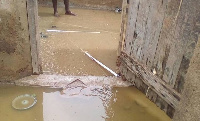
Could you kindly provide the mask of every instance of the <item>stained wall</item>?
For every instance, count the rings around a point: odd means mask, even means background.
[[[173,120],[176,121],[199,121],[200,119],[199,114],[200,116],[200,104],[199,106],[200,98],[200,80],[199,82],[200,76],[200,37],[199,35],[198,43],[196,48],[194,52],[194,56],[192,57],[191,62],[189,66],[188,72],[185,79],[185,83],[182,95],[182,98],[179,105],[176,110]]]
[[[18,79],[32,74],[31,57],[30,46],[28,28],[27,16],[26,5],[26,0],[0,0],[0,81],[10,81]]]

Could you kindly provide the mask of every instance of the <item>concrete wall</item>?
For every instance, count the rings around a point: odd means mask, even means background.
[[[31,58],[30,46],[28,28],[27,16],[26,5],[26,0],[0,0],[0,81],[9,81],[21,78],[22,77],[33,74],[32,73]]]
[[[101,9],[114,9],[116,7],[121,7],[122,5],[122,1],[124,0],[70,0],[71,6],[84,7],[88,8]],[[52,5],[51,1],[53,0],[38,0],[39,2],[39,4],[48,5]],[[60,6],[61,4],[63,7],[63,0],[58,0]]]
[[[184,84],[186,80],[186,76],[193,53],[197,43],[198,39],[198,35],[200,31],[199,25],[200,21],[200,2],[197,0],[155,0],[148,0],[148,2],[145,0],[129,0],[127,10],[124,14],[128,13],[127,21],[123,22],[123,24],[127,25],[126,30],[122,31],[121,35],[126,35],[123,40],[120,41],[121,56],[120,57],[121,62],[120,69],[123,77],[128,80],[132,82],[143,92],[147,95],[147,97],[155,103],[171,117],[172,117],[176,107],[178,107],[178,103],[180,100],[181,94],[183,91]]]

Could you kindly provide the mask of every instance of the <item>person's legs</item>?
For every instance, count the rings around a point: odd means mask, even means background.
[[[69,9],[69,0],[64,0],[65,8],[65,14],[68,15],[74,15],[74,16],[76,15],[72,13]]]
[[[54,11],[54,16],[58,17],[56,16],[58,16],[57,5],[57,0],[52,0]]]

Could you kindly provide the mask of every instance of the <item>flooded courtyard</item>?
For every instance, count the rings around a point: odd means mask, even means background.
[[[67,121],[65,120],[74,121],[170,121],[170,118],[154,104],[150,101],[140,92],[136,88],[132,87],[111,87],[107,85],[101,86],[78,86],[74,87],[72,84],[70,87],[63,89],[57,89],[41,87],[26,87],[14,86],[0,85],[0,106],[1,104],[0,112],[0,116],[2,121],[13,121],[11,120],[20,121]],[[25,94],[36,94],[37,103],[31,108],[26,110],[17,110],[12,107],[12,102],[17,96]]]
[[[199,49],[200,37],[199,32],[200,14],[200,1],[196,0],[163,1],[119,0],[8,0],[1,0],[0,5],[0,116],[0,120],[5,121],[96,121],[168,121],[172,120],[177,121],[200,121],[200,94],[199,68],[200,53]],[[59,7],[57,12],[57,2]]]
[[[95,58],[111,69],[116,72],[117,70],[116,62],[117,58],[117,51],[120,35],[121,14],[113,11],[78,9],[70,9],[78,16],[65,16],[63,7],[58,9],[60,17],[53,17],[53,9],[50,7],[39,7],[39,16],[40,48],[39,54],[40,54],[42,65],[44,75],[26,77],[20,81],[27,86],[0,85],[0,117],[2,121],[170,121],[171,119],[153,103],[145,97],[146,96],[134,87],[127,83],[120,78],[112,77],[113,75],[100,66],[85,54],[86,51]],[[29,109],[23,110],[17,110],[12,107],[12,101],[17,97],[24,94],[35,95],[37,102],[34,106]],[[74,85],[73,80],[77,81],[78,77],[78,83]],[[27,103],[26,100],[22,100],[22,103]],[[127,85],[123,87],[118,85]],[[41,87],[43,86],[50,86],[48,87]]]
[[[42,62],[42,66],[44,73],[49,74],[75,75],[78,76],[88,75],[101,76],[109,76],[113,74],[111,74],[89,58],[84,52],[88,52],[90,54],[95,58],[114,71],[116,71],[117,50],[119,41],[121,16],[120,13],[116,13],[113,11],[96,10],[80,9],[70,9],[78,16],[72,16],[64,15],[64,8],[59,8],[58,10],[60,17],[53,17],[53,9],[50,7],[39,7],[39,25],[41,37],[40,42],[40,54]]]

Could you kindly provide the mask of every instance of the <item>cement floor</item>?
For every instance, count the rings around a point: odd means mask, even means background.
[[[59,8],[58,11],[61,17],[54,17],[52,13],[53,13],[53,8],[45,7],[39,7],[39,23],[40,31],[44,37],[40,38],[40,54],[42,62],[42,67],[45,74],[56,74],[78,76],[88,75],[97,76],[111,76],[111,74],[96,63],[83,53],[83,51],[86,51],[101,62],[114,71],[117,69],[116,64],[118,43],[119,41],[120,29],[121,15],[112,11],[91,10],[83,9],[72,9],[70,10],[78,16],[72,16],[64,15],[64,8]],[[55,30],[62,30],[68,32],[47,32],[48,29]]]

